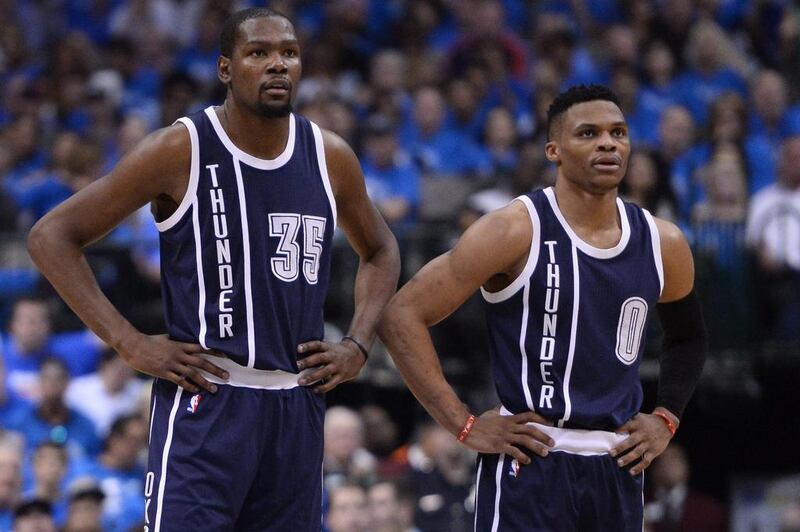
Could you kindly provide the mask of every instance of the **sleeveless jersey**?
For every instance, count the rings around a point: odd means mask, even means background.
[[[326,167],[322,136],[319,127],[301,116],[290,114],[288,140],[284,150],[275,160],[260,159],[240,150],[228,137],[212,107],[178,120],[188,129],[191,141],[191,169],[188,189],[176,212],[156,225],[160,232],[161,282],[165,319],[171,339],[199,343],[207,348],[220,351],[239,364],[260,369],[296,372],[296,347],[301,342],[323,339],[323,309],[328,285],[332,237],[335,229],[336,209]]]
[[[618,245],[608,249],[595,248],[579,238],[569,226],[558,207],[553,189],[548,187],[517,198],[527,206],[533,228],[532,244],[524,271],[504,290],[490,293],[483,289],[494,378],[498,394],[504,406],[511,412],[535,411],[563,427],[589,429],[614,430],[638,412],[642,401],[642,390],[638,371],[649,313],[654,309],[663,288],[663,270],[658,233],[650,212],[617,199],[622,235]]]

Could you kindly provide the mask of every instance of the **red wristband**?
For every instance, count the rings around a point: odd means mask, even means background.
[[[667,427],[670,432],[673,438],[676,432],[677,427],[674,421],[666,414],[662,412],[656,411],[652,413],[652,414],[661,418],[665,423]]]
[[[458,442],[464,442],[468,436],[477,418],[473,415],[469,415],[469,416],[460,432],[457,437]]]

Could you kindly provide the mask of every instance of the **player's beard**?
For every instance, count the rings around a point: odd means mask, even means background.
[[[280,118],[289,116],[293,109],[291,101],[290,101],[278,107],[273,106],[259,102],[256,106],[256,110],[259,115],[266,118]]]

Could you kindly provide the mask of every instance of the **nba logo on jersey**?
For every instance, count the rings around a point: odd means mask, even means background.
[[[191,397],[189,406],[187,407],[187,411],[191,413],[195,413],[196,412],[200,402],[202,400],[202,396],[201,394],[197,394]]]
[[[520,469],[520,465],[517,459],[513,459],[510,465],[509,476],[514,476],[512,477],[516,478],[519,476]]]

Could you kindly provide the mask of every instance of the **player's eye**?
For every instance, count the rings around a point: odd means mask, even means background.
[[[623,128],[617,128],[612,131],[613,135],[617,137],[624,137],[627,135],[627,131]]]
[[[589,129],[585,129],[585,130],[580,131],[578,135],[585,138],[589,138],[593,137],[595,133],[594,130]]]
[[[251,51],[250,55],[256,57],[263,57],[266,55],[264,51],[259,49],[258,49]]]
[[[284,54],[289,57],[295,57],[297,54],[295,50],[291,49],[286,49],[288,50],[285,50]]]

